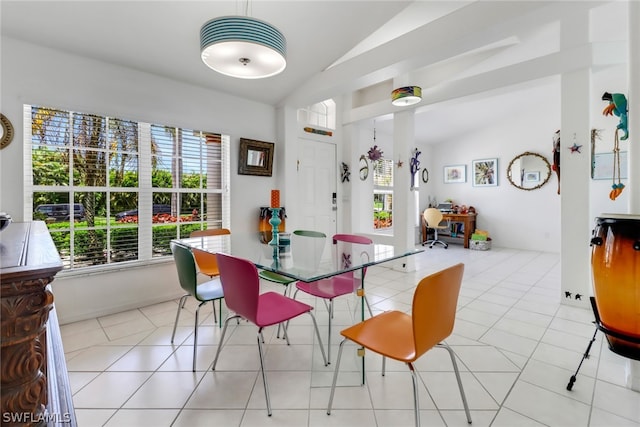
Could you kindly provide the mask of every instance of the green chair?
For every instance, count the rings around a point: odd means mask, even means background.
[[[224,296],[222,287],[219,277],[209,281],[199,284],[197,282],[197,270],[194,256],[189,247],[172,241],[171,248],[176,266],[180,285],[187,293],[181,297],[179,303],[171,339],[171,343],[173,343],[178,322],[181,310],[184,306],[188,297],[192,296],[200,302],[196,310],[195,316],[194,333],[193,364],[192,369],[195,373],[196,367],[199,312],[200,308],[208,302],[218,300],[219,302],[219,317],[218,324],[221,325],[221,317],[222,313],[221,302]],[[216,318],[215,302],[213,303],[214,322]]]

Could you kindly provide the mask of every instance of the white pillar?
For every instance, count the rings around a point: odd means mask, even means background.
[[[640,24],[640,2],[636,1],[629,1],[628,26],[628,83],[629,89],[627,98],[628,102],[628,114],[629,142],[628,146],[629,170],[629,178],[625,191],[629,191],[629,213],[640,214],[640,148],[638,145],[640,141]]]
[[[393,239],[395,250],[400,251],[415,247],[415,230],[416,200],[414,191],[410,189],[411,178],[410,173],[410,162],[411,154],[415,146],[415,117],[413,109],[406,109],[394,114],[393,148],[394,158],[394,184],[393,204],[394,208],[393,223],[394,235]],[[394,264],[394,269],[404,271],[415,271],[415,261],[413,255],[397,260]],[[401,167],[397,166],[399,161],[403,163]]]
[[[588,308],[588,296],[590,292],[590,253],[589,240],[593,223],[589,216],[590,148],[590,107],[591,103],[590,86],[590,69],[587,68],[561,74],[561,146],[560,150],[561,206],[561,301],[565,304]],[[587,10],[562,19],[560,41],[562,49],[581,46],[589,43],[589,16]],[[569,150],[574,144],[580,146],[580,152]],[[583,298],[575,298],[579,293]],[[568,299],[565,295],[572,295]]]
[[[629,178],[625,191],[629,191],[629,213],[640,214],[640,148],[638,144],[640,140],[640,42],[640,1],[629,1],[628,26],[628,83],[629,89],[628,98],[628,114],[629,142],[628,146],[629,166]],[[627,359],[626,372],[626,387],[640,392],[640,361]]]

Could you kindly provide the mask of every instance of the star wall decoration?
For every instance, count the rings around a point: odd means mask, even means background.
[[[401,168],[402,167],[404,162],[400,160],[398,160],[397,165],[398,168]]]
[[[575,143],[570,147],[568,147],[572,154],[578,152],[576,153],[581,153],[580,150],[582,146],[583,145],[579,145]]]

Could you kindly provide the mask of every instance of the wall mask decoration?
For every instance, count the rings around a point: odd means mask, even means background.
[[[341,176],[341,182],[349,182],[350,180],[350,174],[349,167],[346,163],[342,162],[341,165],[342,169]]]
[[[411,183],[410,189],[412,190],[416,189],[415,183],[416,175],[419,170],[420,163],[418,158],[421,153],[418,149],[419,148],[415,148],[413,151],[412,157],[410,161]]]
[[[557,177],[558,181],[557,192],[558,196],[560,193],[560,130],[557,130],[553,137],[553,159],[552,170],[556,172]]]

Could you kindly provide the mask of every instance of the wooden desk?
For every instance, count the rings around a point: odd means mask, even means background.
[[[464,224],[464,233],[463,237],[456,236],[452,236],[445,231],[439,231],[438,235],[447,239],[454,242],[462,240],[465,248],[469,248],[469,241],[476,228],[476,220],[477,214],[465,214],[443,213],[443,221],[447,221],[447,224],[454,223],[460,223]],[[427,228],[424,219],[422,222],[422,230],[423,242],[427,240]]]

